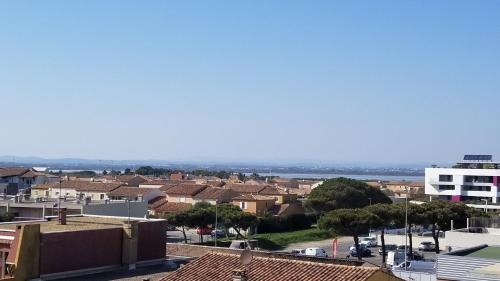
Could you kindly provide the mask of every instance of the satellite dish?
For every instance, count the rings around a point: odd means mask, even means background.
[[[244,249],[240,257],[240,260],[243,265],[245,265],[245,266],[250,264],[253,258],[253,256],[250,250],[248,249]]]

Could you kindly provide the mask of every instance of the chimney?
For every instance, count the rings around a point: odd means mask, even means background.
[[[66,213],[67,209],[65,208],[60,208],[60,211],[58,216],[59,224],[62,225],[66,225]]]
[[[245,270],[233,270],[232,273],[232,281],[248,281],[247,275]]]

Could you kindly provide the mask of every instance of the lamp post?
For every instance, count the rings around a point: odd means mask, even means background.
[[[61,204],[62,188],[62,180],[60,175],[59,178],[59,189],[58,206],[58,210],[59,222],[61,218],[60,217]]]
[[[214,227],[215,233],[214,231],[215,235],[215,247],[217,247],[218,233],[217,229],[218,225],[218,199],[216,199],[215,202],[215,229]]]
[[[373,205],[372,204],[372,198],[370,197],[368,198],[369,202],[369,206]],[[370,222],[369,229],[369,235],[367,235],[371,237],[371,232],[372,232],[371,228],[371,224]]]
[[[407,249],[408,241],[408,196],[406,196],[405,199],[405,254],[404,252],[405,260],[405,265],[404,267],[406,272],[407,270],[407,259],[408,253]],[[407,191],[407,186],[406,189]]]

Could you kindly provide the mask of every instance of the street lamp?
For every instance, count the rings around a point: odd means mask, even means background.
[[[370,221],[369,230],[369,235],[371,238],[371,231],[372,233],[371,227],[371,223]],[[372,198],[370,197],[368,197],[370,207],[372,204]]]
[[[405,259],[405,264],[404,269],[405,267],[405,271],[407,271],[407,259],[408,253],[407,249],[408,241],[408,196],[405,197],[405,251],[404,255]],[[406,191],[409,191],[408,190],[408,187],[405,187]],[[407,195],[408,195],[408,192],[407,193]]]
[[[215,247],[217,247],[218,233],[217,229],[218,225],[218,199],[216,199],[215,202],[215,229],[214,227],[215,233],[214,231],[215,235]]]

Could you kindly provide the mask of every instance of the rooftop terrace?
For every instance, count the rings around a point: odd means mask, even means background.
[[[57,219],[46,221],[19,222],[15,223],[0,223],[0,230],[4,229],[11,230],[15,230],[18,225],[31,224],[40,224],[41,229],[39,230],[43,233],[53,232],[70,231],[91,230],[95,229],[114,228],[121,228],[126,219],[118,218],[110,218],[94,216],[80,216],[74,217],[68,216],[66,220],[66,225],[62,225],[58,223]]]

